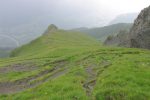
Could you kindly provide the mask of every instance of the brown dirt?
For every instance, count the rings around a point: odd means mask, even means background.
[[[96,73],[94,70],[94,69],[96,66],[97,65],[92,65],[86,68],[85,69],[86,73],[87,71],[88,76],[86,80],[83,85],[83,87],[86,91],[87,96],[88,96],[93,100],[91,94],[92,96],[92,91],[93,91],[95,84],[96,86],[97,76],[99,73]],[[107,68],[111,65],[112,65],[110,62],[106,61],[102,61],[100,64],[101,67],[105,69],[106,68]],[[104,71],[105,70],[101,71],[100,75],[103,71]]]
[[[3,73],[16,72],[27,71],[36,70],[37,68],[37,66],[33,64],[13,64],[15,65],[11,65],[0,68],[0,73],[5,74]]]
[[[93,69],[95,67],[92,66],[90,66],[85,69],[88,74],[88,78],[87,79],[85,83],[84,81],[83,87],[85,88],[87,96],[91,96],[91,94],[95,85],[96,85],[96,78],[97,74],[96,73]]]
[[[54,66],[53,68],[48,70],[42,71],[38,74],[33,76],[28,77],[20,80],[18,80],[14,82],[1,82],[0,85],[0,94],[7,94],[19,92],[25,90],[29,88],[32,88],[37,86],[41,84],[46,81],[57,78],[58,77],[66,73],[67,73],[68,70],[66,68],[63,70],[59,70],[64,67],[66,67],[64,66],[68,63],[65,61],[59,61],[51,63],[55,65]],[[40,77],[44,76],[50,73],[51,73],[52,73],[51,75],[39,81],[37,81],[34,83],[30,84],[30,82],[32,82]],[[15,66],[15,71],[20,71],[20,68],[19,68]],[[22,72],[22,67],[21,70]],[[25,69],[27,69],[26,67]]]

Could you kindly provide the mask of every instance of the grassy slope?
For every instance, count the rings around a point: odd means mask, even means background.
[[[33,76],[41,72],[41,71],[50,69],[54,67],[54,66],[51,62],[60,60],[67,61],[67,64],[59,69],[61,70],[68,69],[68,72],[61,76],[51,80],[51,79],[33,88],[28,89],[24,91],[12,94],[1,94],[0,96],[1,100],[75,100],[89,100],[93,99],[102,100],[146,100],[150,99],[150,78],[149,80],[150,72],[150,52],[147,50],[120,48],[105,47],[101,45],[96,41],[91,38],[81,34],[77,33],[68,32],[60,30],[51,34],[45,35],[39,38],[28,45],[23,46],[22,48],[16,49],[13,53],[14,58],[4,59],[0,59],[0,65],[2,69],[7,65],[19,63],[31,63],[35,65],[37,69],[29,71],[22,71],[18,72],[14,71],[11,71],[7,73],[0,73],[0,82],[7,82],[11,81],[11,82]],[[87,81],[92,82],[93,80],[96,81],[96,85],[94,85],[94,89],[91,90],[90,96],[86,94],[86,90],[83,86]],[[48,78],[54,72],[45,74],[39,77],[32,82],[34,84],[39,81],[43,81],[43,80]],[[85,70],[89,67],[93,68],[94,73],[96,76],[91,79],[92,75]]]
[[[121,29],[122,30],[129,30],[131,28],[132,24],[124,23],[118,23],[120,24],[115,24],[111,25],[98,28],[84,29],[75,29],[75,30],[86,33],[95,38],[101,41],[103,41],[110,35],[115,35],[119,33]]]

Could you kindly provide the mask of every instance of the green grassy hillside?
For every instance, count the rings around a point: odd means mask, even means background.
[[[33,41],[29,44],[15,50],[12,54],[12,58],[0,59],[0,100],[149,100],[150,98],[150,78],[149,80],[150,72],[150,51],[146,50],[138,49],[123,48],[105,47],[100,44],[97,41],[90,37],[80,33],[59,30],[48,34],[45,34],[41,37]]]
[[[85,28],[83,28],[73,29],[77,31],[86,33],[91,36],[97,39],[98,40],[102,41],[102,42],[110,35],[116,35],[122,30],[128,30],[126,31],[130,30],[130,29],[132,26],[132,24],[128,23],[117,23],[119,24],[115,24],[107,26],[94,28],[89,28],[91,29]]]

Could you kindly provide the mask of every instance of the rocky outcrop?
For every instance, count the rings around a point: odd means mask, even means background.
[[[145,10],[142,10],[138,17],[135,21],[133,27],[132,27],[129,35],[130,39],[129,42],[130,40],[130,47],[143,48],[150,49],[150,5],[149,7],[144,9]]]
[[[124,34],[124,35],[121,33],[114,37],[110,39],[106,39],[105,44],[108,45],[108,44],[115,45],[117,44],[117,46],[123,46],[128,47],[141,48],[150,49],[150,6],[148,7],[141,11],[141,12],[138,16],[133,25],[131,29],[128,33]]]
[[[106,45],[120,46],[125,45],[125,41],[124,43],[125,37],[127,40],[127,36],[128,32],[127,30],[122,30],[119,32],[120,33],[115,36],[113,35],[108,36],[104,43]]]
[[[48,26],[48,28],[44,33],[44,34],[48,34],[54,32],[58,30],[57,26],[56,26],[53,24],[52,24]]]

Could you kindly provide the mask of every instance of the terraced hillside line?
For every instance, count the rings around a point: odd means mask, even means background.
[[[85,88],[87,96],[91,96],[92,91],[94,87],[96,84],[96,80],[97,76],[96,78],[97,75],[95,71],[94,72],[94,67],[92,66],[90,66],[85,69],[88,74],[88,77],[86,81],[83,85],[84,89]]]
[[[40,72],[40,73],[34,76],[29,77],[24,79],[18,80],[14,82],[1,82],[0,85],[0,94],[7,94],[19,92],[25,90],[29,88],[32,88],[37,86],[49,80],[54,79],[58,77],[63,75],[68,72],[67,68],[65,68],[65,65],[68,63],[65,61],[60,61],[55,64],[54,68]],[[38,80],[38,78],[44,77],[42,76],[47,76],[45,77],[41,80]],[[39,81],[36,81],[37,80]]]
[[[11,65],[0,68],[0,73],[3,74],[11,72],[16,72],[29,71],[36,70],[37,68],[37,66],[32,64],[13,64],[15,65]]]

